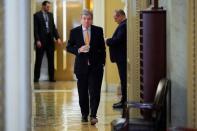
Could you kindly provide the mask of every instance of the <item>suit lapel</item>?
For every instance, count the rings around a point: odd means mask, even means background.
[[[46,26],[46,25],[42,11],[40,11],[39,15],[41,19],[41,22],[44,23],[42,24]]]
[[[52,20],[52,15],[49,13],[47,13],[48,17],[49,29],[51,27],[53,19]]]
[[[94,38],[95,34],[93,33],[95,32],[93,26],[91,26],[91,34],[90,41],[90,45],[92,45]]]
[[[79,38],[81,43],[79,44],[84,45],[85,45],[85,40],[84,42],[83,33],[82,26],[83,25],[79,26]]]

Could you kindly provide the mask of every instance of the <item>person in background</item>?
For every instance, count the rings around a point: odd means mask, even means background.
[[[82,117],[82,122],[88,122],[88,117],[90,113],[90,119],[91,125],[95,125],[98,121],[97,116],[97,111],[99,106],[101,89],[103,74],[103,70],[105,63],[106,54],[105,49],[105,43],[103,35],[103,29],[100,27],[93,25],[92,24],[93,19],[93,15],[90,11],[86,9],[82,11],[81,16],[81,25],[75,28],[70,31],[70,37],[67,44],[67,51],[75,55],[76,56],[75,60],[74,71],[75,75],[76,73],[78,90],[79,99],[79,103],[81,111]]]
[[[118,24],[118,26],[115,31],[112,37],[113,38],[110,38],[106,39],[106,43],[109,47],[110,54],[110,58],[111,62],[116,63],[118,70],[121,83],[121,89],[122,97],[120,102],[113,104],[113,108],[123,108],[124,103],[127,101],[127,77],[126,70],[127,72],[126,66],[127,48],[126,50],[127,36],[127,20],[125,14],[125,12],[121,9],[117,10],[115,10],[114,15],[114,19]]]
[[[49,12],[50,8],[50,3],[49,1],[45,1],[42,3],[42,7],[41,11],[35,13],[34,16],[34,35],[35,43],[36,57],[34,71],[34,82],[38,82],[40,77],[40,70],[42,61],[44,54],[45,50],[46,52],[46,53],[48,61],[48,65],[49,81],[51,82],[55,82],[54,75],[54,53],[55,47],[54,42],[54,38],[56,39],[58,44],[61,45],[62,43],[59,37],[59,35],[54,23],[54,21],[53,14]]]

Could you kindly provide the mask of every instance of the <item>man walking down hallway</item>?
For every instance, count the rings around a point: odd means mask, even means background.
[[[82,122],[86,122],[88,121],[89,109],[90,107],[90,120],[92,125],[96,124],[98,121],[97,116],[97,112],[100,101],[100,97],[101,89],[103,74],[103,68],[105,64],[105,60],[106,56],[104,39],[103,34],[103,29],[100,27],[92,25],[93,14],[88,10],[83,10],[81,16],[81,25],[71,30],[70,35],[70,37],[68,41],[67,50],[73,54],[76,55],[75,62],[74,73],[75,73],[78,80],[77,81],[78,90],[79,98],[79,102],[81,109],[82,118]]]

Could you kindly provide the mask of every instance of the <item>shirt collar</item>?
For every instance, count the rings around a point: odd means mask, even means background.
[[[41,10],[43,14],[47,14],[48,13],[43,10]]]
[[[86,28],[82,26],[82,30],[84,31],[88,30],[89,32],[91,29],[91,25],[87,30]]]

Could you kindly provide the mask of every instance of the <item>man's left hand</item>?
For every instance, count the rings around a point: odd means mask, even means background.
[[[62,40],[61,42],[60,38],[57,39],[57,43],[60,47],[62,44]]]
[[[105,38],[105,42],[108,47],[109,45],[109,39]]]

